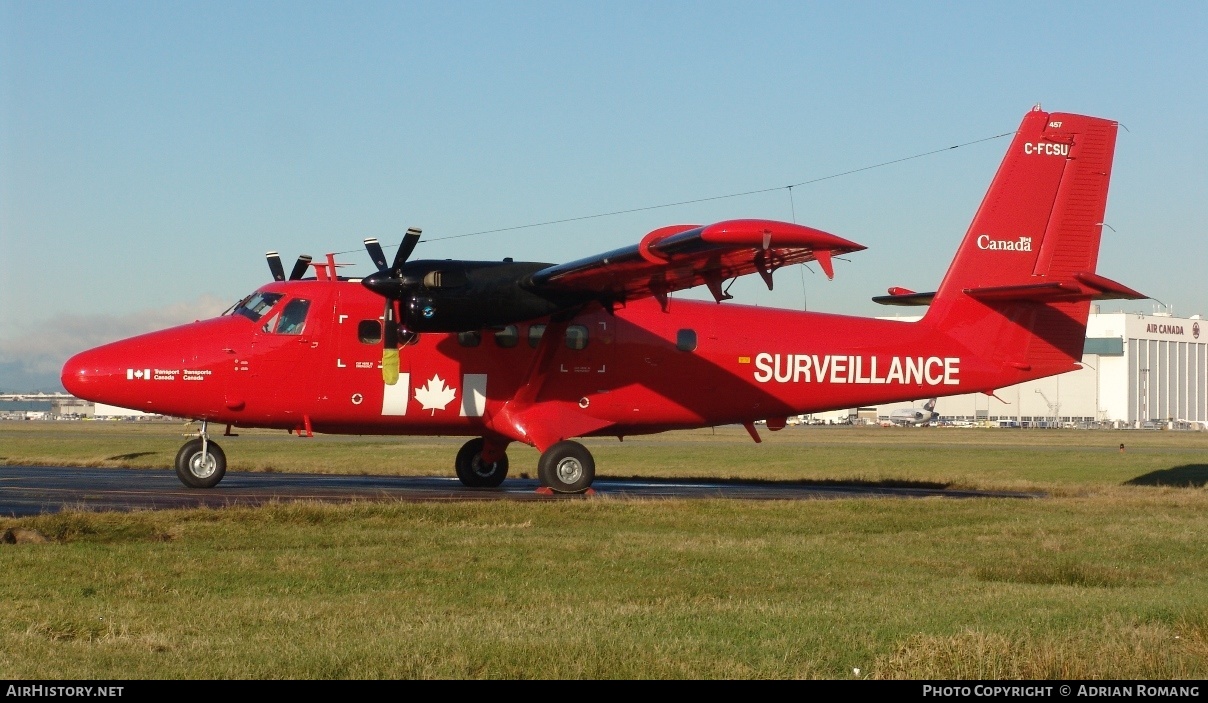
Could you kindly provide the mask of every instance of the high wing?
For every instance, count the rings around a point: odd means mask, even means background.
[[[784,266],[816,260],[829,278],[833,278],[833,256],[862,250],[866,247],[813,228],[771,220],[744,219],[724,221],[709,225],[677,225],[661,228],[646,235],[639,244],[539,270],[532,274],[525,287],[537,294],[578,294],[619,303],[653,295],[666,307],[668,293],[706,284],[718,302],[731,297],[721,287],[726,280],[758,272],[771,290],[773,271]]]
[[[610,308],[648,296],[655,296],[666,311],[670,293],[704,284],[719,302],[732,297],[722,289],[725,281],[750,273],[759,273],[770,289],[774,270],[787,265],[816,260],[828,277],[833,277],[832,257],[866,248],[813,228],[778,221],[748,219],[725,221],[709,225],[675,225],[650,232],[636,245],[563,264],[515,261],[409,260],[409,256],[420,238],[419,230],[409,230],[392,264],[388,264],[379,242],[372,238],[365,241],[366,248],[379,271],[363,278],[360,283],[385,299],[382,367],[388,384],[394,375],[396,343],[401,334],[482,330],[579,310],[594,301]],[[280,264],[270,259],[270,266],[276,278]]]

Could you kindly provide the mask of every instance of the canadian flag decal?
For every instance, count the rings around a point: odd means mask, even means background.
[[[486,397],[487,374],[463,374],[462,379],[461,390],[451,386],[439,374],[435,374],[422,385],[411,388],[411,373],[401,373],[397,384],[384,386],[382,415],[391,416],[404,416],[411,401],[419,402],[422,410],[428,410],[433,417],[439,411],[445,411],[457,397],[461,396],[459,417],[482,417],[485,411]]]
[[[151,369],[136,369],[128,368],[126,374],[127,380],[151,380]]]

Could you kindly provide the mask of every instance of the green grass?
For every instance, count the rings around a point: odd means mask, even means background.
[[[1189,432],[815,427],[795,427],[776,432],[760,431],[765,442],[756,446],[742,428],[726,427],[629,438],[584,440],[596,457],[598,476],[695,477],[777,480],[826,480],[919,483],[965,488],[1067,490],[1079,491],[1094,485],[1119,485],[1127,481],[1167,485],[1204,485],[1208,480],[1208,433]],[[230,471],[274,471],[406,475],[452,475],[453,457],[465,438],[318,436],[304,439],[281,431],[239,430],[240,437],[215,437],[225,450]],[[170,468],[187,430],[179,423],[82,422],[0,422],[0,464],[47,464],[141,468]],[[512,475],[535,474],[538,453],[530,447],[514,444],[508,449]]]
[[[1059,432],[788,428],[755,447],[741,430],[703,431],[589,444],[608,475],[735,476],[781,480],[931,481],[952,486],[1038,488],[1052,497],[1028,500],[868,499],[788,502],[591,500],[566,502],[285,504],[249,509],[60,514],[0,521],[0,527],[36,528],[54,539],[45,545],[0,545],[3,597],[0,613],[0,678],[847,678],[853,676],[884,678],[1203,678],[1208,675],[1208,503],[1202,462],[1208,438],[1199,433]],[[318,470],[445,474],[460,439],[294,438],[251,432],[223,443],[234,469]],[[0,423],[0,455],[14,464],[34,455],[92,465],[166,466],[182,441],[178,428],[96,423]],[[532,454],[512,450],[513,473]]]

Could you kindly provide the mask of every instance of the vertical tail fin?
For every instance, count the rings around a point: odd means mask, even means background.
[[[923,321],[936,326],[980,356],[1043,374],[1068,370],[1081,359],[1090,299],[1143,296],[1095,274],[1117,128],[1116,122],[1080,115],[1042,112],[1036,107],[1022,122]]]

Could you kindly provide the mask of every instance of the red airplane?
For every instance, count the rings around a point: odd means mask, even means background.
[[[467,486],[496,487],[507,477],[509,443],[526,443],[539,449],[540,484],[562,494],[586,491],[596,475],[593,457],[574,437],[633,435],[735,423],[744,424],[757,443],[756,420],[777,431],[790,415],[995,389],[1073,370],[1081,360],[1090,300],[1146,297],[1095,272],[1117,128],[1116,122],[1081,115],[1041,112],[1038,106],[1026,115],[939,288],[932,294],[893,288],[878,303],[930,306],[921,321],[905,322],[727,304],[726,281],[755,272],[771,287],[775,269],[812,260],[833,278],[832,258],[865,247],[809,227],[761,219],[662,227],[632,246],[563,264],[409,259],[421,232],[409,229],[392,262],[373,238],[364,243],[378,271],[362,279],[339,277],[333,254],[320,264],[301,256],[288,279],[276,252],[267,255],[274,279],[219,317],[115,342],[73,356],[61,372],[65,388],[82,399],[201,421],[199,437],[183,445],[176,458],[178,476],[188,487],[213,488],[225,475],[225,454],[207,434],[207,424],[325,433],[470,436],[455,458],[456,475]],[[705,285],[717,302],[670,300],[674,291]]]

